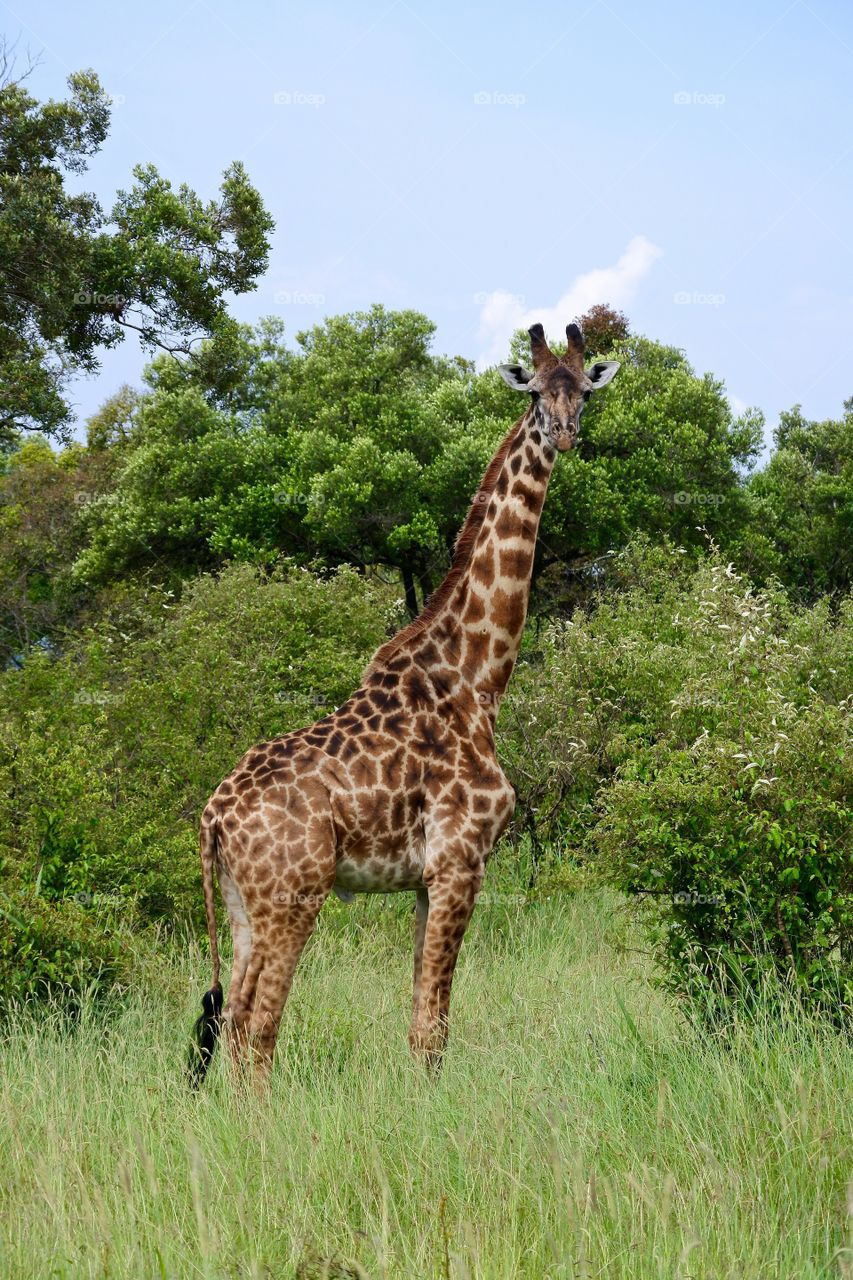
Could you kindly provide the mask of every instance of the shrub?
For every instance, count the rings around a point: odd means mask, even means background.
[[[66,967],[77,988],[99,972],[106,978],[122,971],[113,943],[122,931],[203,920],[197,856],[198,817],[209,794],[252,743],[294,729],[326,713],[352,692],[373,649],[384,639],[393,607],[384,591],[347,568],[323,578],[286,563],[269,576],[246,564],[194,580],[178,600],[162,589],[114,591],[83,632],[71,637],[59,656],[44,652],[32,655],[21,669],[0,674],[0,918],[0,953],[15,973],[15,991],[32,994],[57,982]]]
[[[850,749],[853,672],[853,601],[848,599],[835,617],[826,604],[796,611],[779,589],[756,592],[714,553],[695,573],[677,569],[677,553],[635,548],[625,560],[627,589],[592,614],[551,629],[509,700],[502,725],[516,784],[526,788],[567,854],[593,862],[609,882],[634,898],[645,915],[664,984],[697,1007],[720,1009],[732,1000],[749,1003],[758,989],[778,978],[834,1017],[847,1017],[853,998],[853,771]]]
[[[97,998],[132,980],[137,942],[124,919],[86,893],[50,901],[32,888],[19,888],[7,893],[8,885],[0,893],[0,964],[4,980],[0,993],[0,1014],[4,1015],[31,1000],[59,998],[68,1012],[75,1012],[84,991]]]

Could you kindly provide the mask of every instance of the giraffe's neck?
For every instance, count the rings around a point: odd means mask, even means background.
[[[436,620],[437,628],[452,634],[458,630],[461,644],[459,668],[464,682],[473,689],[479,702],[496,708],[509,682],[520,647],[526,618],[538,529],[556,452],[544,438],[531,405],[519,422],[507,448],[491,492],[479,491],[476,501],[486,504],[485,515],[472,547],[468,564]]]
[[[442,698],[450,697],[463,715],[465,706],[483,708],[493,724],[518,654],[525,623],[539,521],[556,452],[544,438],[532,404],[504,439],[487,469],[457,541],[453,566],[421,615],[377,651],[364,677],[368,682],[391,683],[412,663],[429,677]]]
[[[462,714],[477,707],[493,724],[521,645],[528,606],[535,545],[556,451],[545,441],[532,403],[508,433],[489,464],[456,543],[451,570],[419,616],[378,650],[365,673],[365,681],[388,685],[413,663],[430,681],[443,699],[450,698]]]

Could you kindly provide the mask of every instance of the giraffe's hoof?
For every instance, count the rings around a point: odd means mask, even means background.
[[[440,1075],[444,1054],[445,1040],[433,1033],[421,1034],[416,1032],[409,1035],[409,1043],[411,1054],[415,1061],[423,1065],[429,1075],[434,1079]]]

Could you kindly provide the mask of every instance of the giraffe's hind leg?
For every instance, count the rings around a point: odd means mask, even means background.
[[[229,988],[228,1003],[239,993],[248,965],[251,952],[252,929],[242,898],[234,881],[227,872],[220,870],[219,879],[221,893],[228,912],[233,944],[233,963]]]
[[[314,928],[320,910],[333,885],[335,874],[335,840],[326,788],[309,776],[289,791],[287,812],[273,821],[270,817],[251,842],[243,841],[236,851],[231,871],[249,924],[249,951],[242,950],[239,968],[236,963],[229,999],[229,1041],[232,1059],[241,1072],[250,1067],[255,1080],[264,1081],[269,1074],[281,1015],[301,953]]]
[[[269,1075],[282,1014],[302,952],[315,926],[318,914],[331,888],[330,884],[318,890],[304,891],[298,890],[289,895],[290,901],[277,904],[277,909],[254,931],[252,953],[241,993],[240,1033],[235,1044],[237,1058],[250,1066],[256,1082],[263,1083]],[[248,1002],[241,998],[249,994]]]
[[[250,975],[252,951],[252,927],[239,890],[234,880],[223,868],[219,869],[220,890],[228,912],[233,944],[233,962],[227,1000],[223,1014],[223,1022],[230,1054],[235,1062],[240,1059],[239,1041],[245,1037],[245,1027],[257,977],[257,971]]]

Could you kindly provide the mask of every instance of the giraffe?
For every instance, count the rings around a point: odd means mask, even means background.
[[[574,323],[566,327],[567,350],[560,358],[550,350],[541,323],[529,328],[533,372],[515,363],[498,369],[509,386],[528,395],[530,401],[493,456],[458,536],[450,570],[421,613],[375,653],[356,692],[336,711],[308,727],[251,748],[207,802],[201,821],[200,856],[214,978],[198,1021],[191,1075],[197,1085],[206,1073],[222,1023],[234,1064],[262,1082],[268,1078],[281,1015],[299,959],[327,895],[415,891],[413,999],[409,1035],[410,1051],[437,1072],[446,1045],[451,984],[459,949],[483,881],[486,862],[514,811],[515,793],[495,755],[497,709],[514,667],[525,623],[538,527],[555,455],[573,448],[588,396],[612,380],[619,363],[601,360],[584,370],[582,330]],[[230,921],[234,956],[227,1002],[223,1012],[213,886],[214,868]]]

